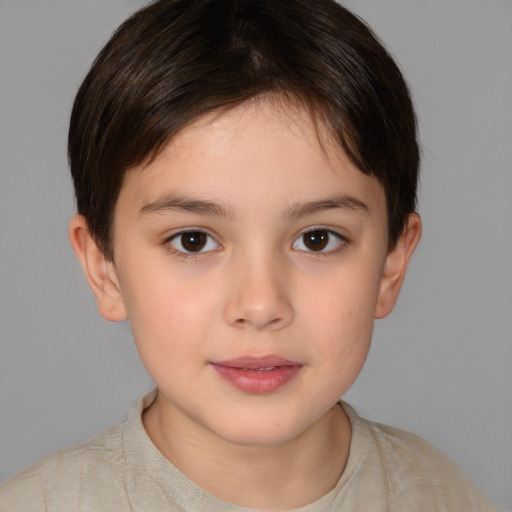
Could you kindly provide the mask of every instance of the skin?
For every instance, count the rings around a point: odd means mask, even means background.
[[[388,251],[385,193],[375,178],[362,174],[304,108],[267,98],[260,98],[201,119],[181,131],[152,162],[127,173],[115,210],[113,229],[114,262],[105,258],[94,242],[82,217],[73,217],[70,228],[71,243],[82,265],[103,316],[110,321],[130,320],[139,355],[159,390],[157,401],[144,412],[143,421],[148,434],[161,452],[194,482],[224,500],[253,508],[280,510],[301,507],[321,497],[336,485],[348,457],[351,430],[349,421],[337,403],[358,376],[370,347],[374,319],[388,315],[395,304],[410,258],[421,236],[420,218],[413,213],[397,245]],[[277,355],[301,365],[294,378],[271,393],[247,393],[226,382],[210,363],[239,357]],[[187,229],[204,232],[206,243],[200,252],[185,252],[181,233]],[[319,250],[307,244],[311,231],[320,232],[328,244]]]

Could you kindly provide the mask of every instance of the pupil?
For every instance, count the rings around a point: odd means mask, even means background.
[[[328,240],[328,232],[321,230],[317,230],[306,233],[304,236],[304,242],[306,246],[310,249],[314,251],[318,251],[323,249],[327,246]]]
[[[182,246],[189,252],[197,252],[204,248],[207,240],[206,234],[201,232],[190,232],[182,234],[181,239]]]

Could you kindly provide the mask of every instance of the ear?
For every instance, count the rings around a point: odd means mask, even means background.
[[[412,213],[409,217],[405,228],[395,247],[388,252],[383,268],[375,314],[376,319],[383,318],[391,312],[395,304],[404,280],[407,268],[411,257],[420,240],[422,228],[421,220],[418,214]]]
[[[97,245],[89,230],[87,222],[83,216],[75,215],[70,222],[69,231],[70,244],[82,266],[85,276],[92,291],[96,298],[100,313],[107,321],[121,321],[127,318],[127,314],[122,295],[114,263],[107,258]]]

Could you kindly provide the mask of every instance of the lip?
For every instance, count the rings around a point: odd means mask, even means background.
[[[260,357],[244,356],[228,360],[209,363],[224,380],[239,390],[249,394],[266,394],[276,391],[285,385],[298,375],[303,366],[302,364],[297,362],[274,355]]]

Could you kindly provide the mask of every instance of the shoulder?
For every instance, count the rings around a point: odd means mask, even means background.
[[[382,480],[386,482],[387,499],[394,510],[432,510],[447,511],[454,510],[477,511],[498,511],[474,485],[454,461],[419,436],[403,430],[360,418],[351,407],[344,403],[343,407],[350,419],[353,429],[354,450],[368,452],[364,464],[370,468],[373,473],[381,473]]]
[[[51,510],[59,504],[66,503],[70,508],[79,507],[80,497],[84,495],[84,488],[106,489],[112,495],[116,488],[123,489],[124,458],[122,443],[123,422],[81,444],[55,452],[43,458],[0,485],[0,512],[24,510]]]
[[[378,455],[383,464],[400,473],[412,474],[437,474],[461,472],[452,460],[421,437],[410,432],[383,424],[361,419],[362,424],[372,439],[378,451]]]

